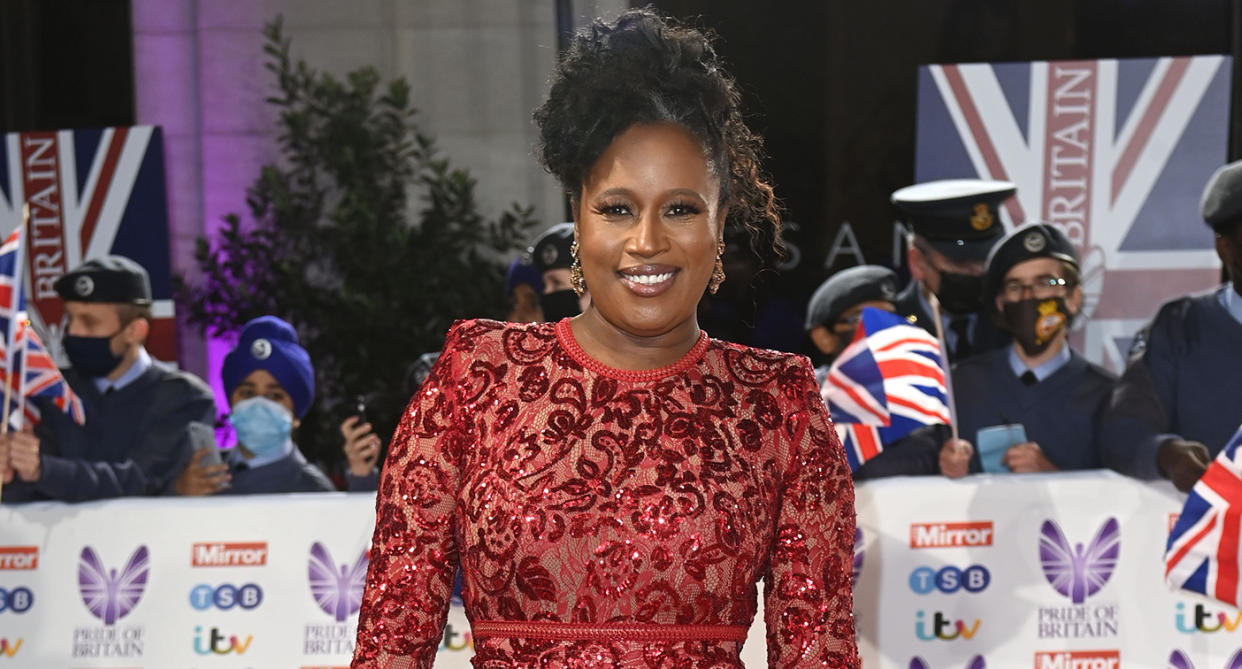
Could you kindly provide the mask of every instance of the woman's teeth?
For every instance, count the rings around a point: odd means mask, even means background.
[[[653,285],[661,283],[669,279],[673,276],[672,272],[650,275],[633,275],[626,277],[630,280],[643,285]]]

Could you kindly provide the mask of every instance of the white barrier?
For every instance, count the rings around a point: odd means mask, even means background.
[[[1164,668],[1176,650],[1200,669],[1218,669],[1242,643],[1242,612],[1207,599],[1168,591],[1161,582],[1163,546],[1172,515],[1180,509],[1182,497],[1166,484],[1146,485],[1105,472],[974,478],[955,483],[936,478],[903,478],[867,483],[858,489],[861,564],[854,607],[866,667],[957,669],[980,657],[988,667],[1035,667],[1039,669]],[[371,495],[308,494],[207,499],[128,499],[77,505],[41,504],[0,508],[0,668],[309,668],[348,666],[357,617],[347,581],[371,535],[374,502]],[[436,667],[469,667],[470,639],[463,610],[453,607]],[[1116,519],[1115,545],[1108,535],[1095,544],[1105,549],[1095,560],[1080,560],[1089,585],[1074,593],[1075,562],[1059,565],[1056,534],[1085,555],[1109,518]],[[761,615],[742,653],[748,667],[765,666]],[[1044,573],[1063,567],[1067,586],[1055,589]],[[1115,569],[1105,578],[1110,548],[1117,548]],[[1041,562],[1040,535],[1047,536],[1047,560]]]

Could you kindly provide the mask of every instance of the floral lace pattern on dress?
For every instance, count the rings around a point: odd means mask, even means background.
[[[466,612],[471,621],[582,623],[584,629],[623,630],[627,625],[750,626],[756,611],[757,581],[763,577],[769,664],[774,667],[858,667],[850,587],[854,534],[854,490],[840,444],[814,383],[811,367],[804,358],[702,338],[677,364],[657,370],[634,372],[611,369],[588,357],[574,341],[568,322],[523,325],[479,320],[456,323],[429,378],[412,400],[390,445],[377,500],[377,517],[353,668],[430,667],[441,641],[456,569],[461,565]],[[640,640],[598,630],[578,640],[496,635],[475,636],[475,667],[741,667],[738,640]]]

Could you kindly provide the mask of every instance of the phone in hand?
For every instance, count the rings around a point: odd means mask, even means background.
[[[1027,441],[1025,430],[1023,424],[1007,424],[981,428],[976,434],[976,447],[980,455],[980,460],[983,471],[987,473],[1003,473],[1011,470],[1002,462],[1005,452],[1012,447]]]
[[[209,445],[210,449],[200,462],[203,467],[222,464],[222,458],[219,450],[214,428],[206,423],[190,423],[189,428],[191,439],[192,452],[196,453]]]
[[[368,422],[366,402],[364,395],[356,395],[354,402],[354,414],[357,419],[355,427],[359,426]]]

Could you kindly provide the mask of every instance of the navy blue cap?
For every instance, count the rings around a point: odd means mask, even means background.
[[[1200,208],[1203,219],[1218,233],[1227,233],[1242,222],[1242,160],[1220,167],[1209,180],[1202,195]]]
[[[988,304],[992,303],[999,291],[1009,270],[1019,263],[1038,258],[1050,258],[1069,263],[1076,268],[1081,268],[1076,250],[1072,243],[1062,230],[1052,224],[1036,222],[1032,222],[1016,228],[994,247],[988,257],[985,270],[985,294]]]
[[[861,265],[837,272],[820,285],[811,298],[808,307],[805,327],[808,332],[818,326],[830,326],[843,313],[855,305],[869,301],[895,302],[898,291],[896,273],[886,267],[871,265]]]
[[[552,269],[570,268],[572,264],[571,246],[574,240],[574,224],[570,222],[553,225],[540,234],[533,242],[529,250],[531,261],[540,274]]]
[[[100,303],[124,303],[146,306],[152,304],[152,293],[148,273],[140,264],[122,256],[110,255],[89,259],[58,278],[53,286],[62,299],[69,301]]]
[[[511,263],[506,273],[505,284],[505,297],[511,296],[518,285],[526,284],[531,286],[536,295],[541,295],[544,291],[542,273],[534,267],[529,258],[524,256],[514,259]]]
[[[313,369],[309,354],[300,346],[296,332],[290,324],[274,316],[263,316],[249,321],[243,328],[237,345],[225,358],[221,373],[223,385],[227,395],[231,397],[235,388],[253,371],[263,369],[272,375],[293,401],[295,415],[301,419],[309,409],[314,396],[315,383]]]
[[[1017,191],[1012,182],[971,179],[948,179],[917,184],[900,189],[892,194],[892,203],[908,215],[908,222],[915,233],[927,241],[934,249],[955,260],[968,260],[983,261],[994,243],[1004,235],[1004,227],[999,217],[999,206]]]

